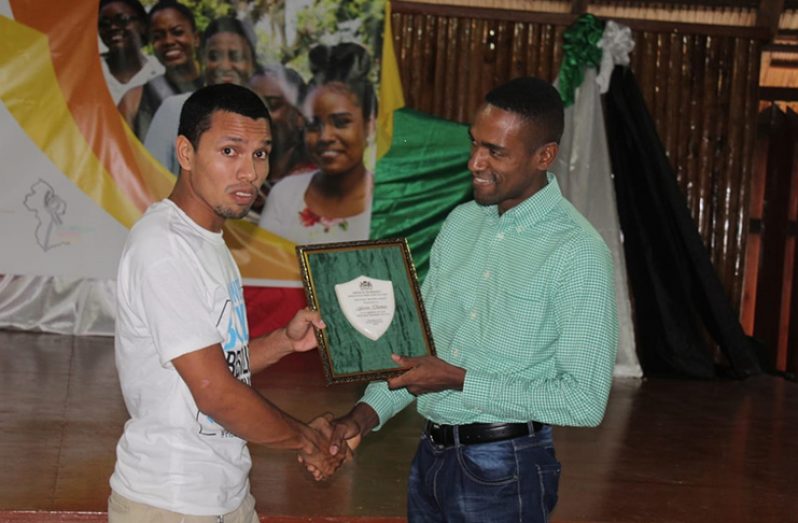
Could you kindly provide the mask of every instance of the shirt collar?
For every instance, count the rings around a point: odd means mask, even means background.
[[[500,216],[498,214],[498,205],[487,206],[483,208],[486,213],[496,217],[501,221],[514,224],[520,226],[532,226],[543,219],[562,199],[562,194],[556,178],[553,173],[547,171],[547,185],[531,196],[506,212]]]

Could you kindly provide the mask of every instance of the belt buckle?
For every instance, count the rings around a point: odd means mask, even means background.
[[[436,440],[435,435],[436,430],[440,436],[442,434],[440,425],[435,423],[430,422],[427,429],[427,433],[432,443],[437,446],[444,446],[444,443]]]

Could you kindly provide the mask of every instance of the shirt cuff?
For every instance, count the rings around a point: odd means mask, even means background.
[[[376,431],[380,430],[387,421],[411,402],[414,396],[400,390],[392,391],[388,388],[386,382],[370,383],[363,396],[359,402],[366,403],[377,413],[379,420],[379,424],[371,430]]]

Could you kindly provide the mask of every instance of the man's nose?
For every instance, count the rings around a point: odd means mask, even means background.
[[[251,183],[257,178],[257,169],[256,162],[254,158],[244,159],[239,167],[238,174],[239,179],[246,182]]]
[[[475,148],[472,152],[468,162],[468,169],[472,171],[480,171],[486,168],[486,161],[487,155],[485,150],[481,148]]]

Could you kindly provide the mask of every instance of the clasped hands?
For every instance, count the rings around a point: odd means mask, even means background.
[[[309,424],[328,444],[325,454],[332,459],[318,460],[316,456],[300,453],[297,460],[304,465],[317,481],[330,477],[344,462],[351,461],[354,451],[359,445],[362,439],[379,421],[373,410],[364,404],[356,404],[348,414],[336,419],[332,413],[326,413],[316,418]],[[386,381],[390,390],[405,388],[412,394],[416,395],[450,389],[462,390],[465,377],[465,369],[450,364],[434,356],[412,357],[404,357],[393,354],[392,358],[405,372]]]
[[[317,482],[328,478],[345,462],[351,461],[354,449],[359,445],[361,438],[357,427],[352,431],[358,434],[346,437],[350,432],[340,420],[334,420],[334,414],[327,412],[312,420],[308,425],[310,429],[312,443],[300,452],[297,457],[299,463],[304,464]]]

